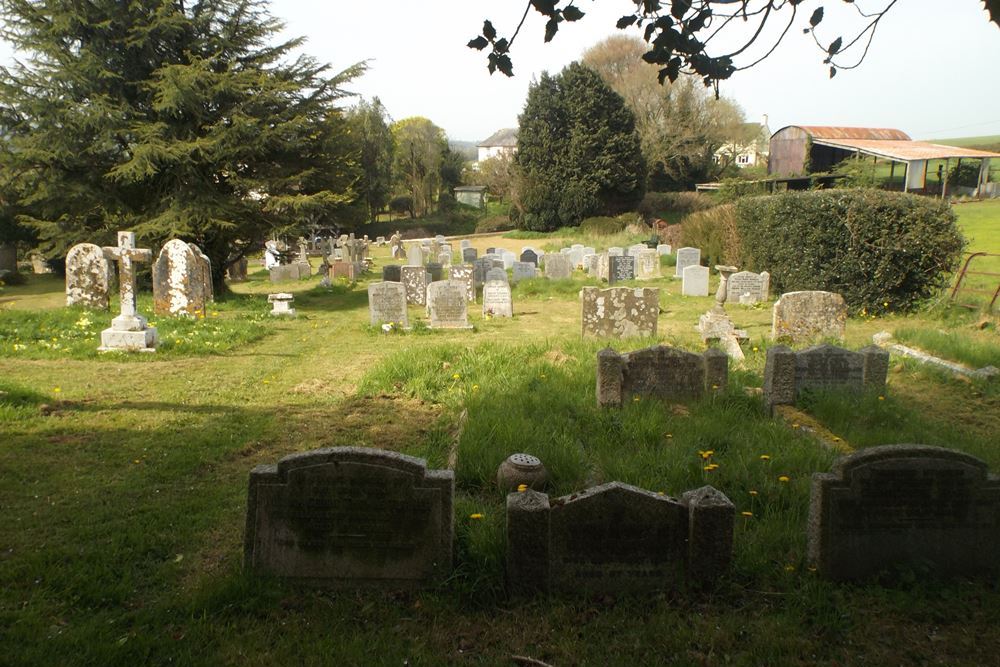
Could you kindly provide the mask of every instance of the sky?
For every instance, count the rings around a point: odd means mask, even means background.
[[[837,36],[856,34],[865,24],[851,6],[841,0],[804,0],[794,25],[772,57],[722,83],[721,94],[739,103],[750,121],[759,121],[766,115],[771,132],[787,125],[830,125],[898,128],[918,139],[1000,134],[1000,28],[988,21],[980,0],[899,0],[881,22],[866,58],[857,70],[841,71],[831,81],[819,47],[802,30],[815,6],[825,6],[827,15],[816,32],[826,44]],[[347,87],[367,99],[378,95],[394,120],[423,115],[444,129],[452,140],[481,141],[500,128],[516,126],[531,80],[544,70],[554,73],[580,56],[586,49],[612,34],[640,34],[635,30],[616,30],[615,21],[635,5],[629,0],[575,0],[587,16],[575,23],[564,23],[552,43],[543,44],[545,18],[531,10],[512,49],[515,78],[488,74],[485,53],[466,48],[466,42],[479,34],[484,19],[490,19],[500,35],[510,36],[524,12],[525,2],[510,0],[272,0],[271,12],[286,23],[285,37],[306,36],[303,51],[339,70],[366,59],[370,70]],[[890,0],[856,0],[856,4],[868,10],[884,6]],[[9,62],[12,52],[8,45],[0,43],[0,62]]]

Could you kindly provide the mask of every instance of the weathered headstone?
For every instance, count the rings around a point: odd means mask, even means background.
[[[683,276],[683,270],[688,266],[696,265],[700,264],[701,256],[701,250],[697,248],[689,247],[678,248],[676,254],[675,277],[680,278]]]
[[[756,273],[745,271],[740,271],[729,276],[727,283],[727,302],[736,303],[747,305],[769,300],[769,272]]]
[[[495,267],[490,269],[485,273],[484,282],[497,281],[508,282],[508,274],[501,268]]]
[[[449,271],[449,279],[453,281],[462,283],[465,290],[467,302],[476,302],[476,291],[474,277],[475,266],[464,264],[457,266],[452,266]]]
[[[532,279],[536,277],[536,265],[530,262],[523,262],[519,261],[514,263],[512,270],[512,281],[515,283],[525,279]]]
[[[599,407],[620,406],[636,396],[653,397],[670,401],[696,399],[713,390],[724,390],[728,383],[728,356],[718,349],[710,349],[702,354],[695,354],[676,348],[660,345],[620,355],[609,347],[597,353],[597,400]]]
[[[594,287],[586,287],[581,290],[582,335],[609,337],[656,336],[659,307],[659,288],[639,288],[635,289],[626,287],[602,289]]]
[[[66,263],[66,306],[78,305],[103,310],[109,309],[109,297],[113,275],[111,265],[102,249],[95,244],[84,243],[73,246],[67,254]]]
[[[596,262],[596,277],[600,280],[609,280],[610,272],[610,260],[611,256],[606,252],[605,252],[598,255]]]
[[[430,328],[464,329],[471,328],[468,319],[466,284],[449,280],[430,283],[427,287],[427,308],[430,318]]]
[[[588,253],[583,256],[582,265],[588,276],[596,277],[599,255],[594,253]]]
[[[485,282],[486,272],[493,268],[492,259],[484,257],[475,260],[472,264],[474,269],[473,275],[474,279],[474,283],[477,289]]]
[[[405,286],[398,282],[386,282],[370,283],[367,288],[370,314],[370,325],[377,326],[384,323],[396,323],[404,328],[408,328],[408,320],[406,294]]]
[[[308,274],[302,275],[302,265],[298,263],[274,266],[269,271],[270,282],[280,282],[298,280],[303,277],[308,277]]]
[[[384,265],[382,269],[382,280],[386,282],[401,282],[401,266],[394,264]]]
[[[538,255],[534,250],[529,249],[522,252],[519,258],[519,262],[529,262],[538,267],[539,262]]]
[[[419,305],[426,305],[426,297],[427,287],[430,282],[430,273],[422,266],[403,266],[401,269],[401,282],[405,288],[406,300],[408,304]]]
[[[623,255],[621,256],[610,256],[608,263],[608,282],[610,286],[617,283],[635,279],[635,259],[633,256]]]
[[[478,257],[478,253],[477,249],[469,247],[463,247],[462,252],[462,259],[463,263],[468,263],[470,264],[476,261]]]
[[[135,233],[118,231],[118,246],[102,248],[106,257],[119,264],[120,314],[112,320],[111,327],[102,331],[100,351],[110,351],[117,350],[154,352],[158,341],[156,328],[148,326],[146,318],[136,311],[136,286],[134,262],[150,262],[152,257],[152,250],[135,248]]]
[[[972,576],[995,575],[1000,566],[1000,479],[989,473],[985,462],[967,454],[946,448],[904,444],[871,447],[836,461],[832,474],[813,474],[808,533],[808,554],[821,575],[834,580],[852,580],[871,576],[899,566],[914,567],[940,574],[956,574]]]
[[[330,266],[329,272],[331,279],[345,279],[351,281],[356,280],[355,269],[355,264],[347,261],[334,261]]]
[[[32,268],[34,274],[49,274],[53,272],[44,256],[39,253],[32,253],[30,257]]]
[[[545,277],[549,279],[564,279],[571,278],[573,269],[571,260],[567,255],[559,254],[550,254],[545,256],[544,263]]]
[[[708,296],[709,292],[709,268],[697,264],[686,266],[682,274],[682,295],[687,296]]]
[[[625,252],[623,248],[619,247],[610,247],[606,250],[609,257],[620,256],[624,256]]]
[[[776,340],[789,339],[794,342],[806,341],[818,338],[844,339],[847,314],[847,306],[841,294],[823,291],[800,291],[782,294],[773,307],[772,328],[772,338]]]
[[[551,592],[560,593],[618,593],[623,591],[640,592],[677,588],[686,580],[708,585],[727,570],[731,561],[735,507],[722,493],[709,486],[686,493],[678,500],[619,482],[613,482],[550,501],[549,496],[531,489],[507,495],[507,577],[515,593]]]
[[[483,290],[483,313],[484,317],[488,315],[495,317],[512,317],[513,313],[511,289],[506,280],[487,280],[484,285]]]
[[[778,345],[768,348],[765,366],[763,391],[765,404],[768,408],[781,404],[794,405],[799,394],[804,390],[819,390],[834,389],[859,393],[867,390],[878,391],[884,390],[888,371],[889,353],[873,344],[855,352],[831,345],[818,345],[796,353],[786,346]]]
[[[442,280],[443,276],[443,266],[439,263],[434,262],[430,262],[426,264],[426,268],[431,275],[431,281],[438,281]]]
[[[518,256],[512,252],[501,248],[500,254],[503,262],[504,268],[506,270],[512,269],[515,262],[518,261]]]
[[[662,256],[664,255],[668,255],[672,254],[672,249],[671,245],[667,244],[658,244],[656,248],[657,254]]]
[[[397,588],[419,586],[444,579],[452,568],[454,475],[451,470],[428,470],[424,460],[393,452],[365,448],[336,447],[287,456],[274,465],[259,465],[250,473],[245,541],[245,565],[248,569],[313,584],[338,587],[373,586]]]
[[[633,244],[626,249],[625,254],[637,258],[644,251],[648,250],[647,246],[643,244]]]
[[[410,243],[407,247],[406,251],[407,261],[407,266],[422,266],[424,263],[424,252],[422,246],[418,243]]]
[[[578,247],[573,246],[567,254],[570,258],[573,264],[573,268],[581,268],[583,263],[583,257],[584,255],[582,246]]]
[[[248,279],[248,258],[244,256],[229,264],[226,270],[226,278],[231,283],[246,282]]]
[[[208,302],[212,300],[212,293],[210,261],[193,245],[178,239],[173,239],[165,243],[154,263],[152,273],[154,313],[163,316],[182,316],[195,317],[205,315]]]
[[[473,247],[472,246],[472,242],[470,240],[466,239],[462,239],[461,241],[460,239],[460,247],[462,250]]]
[[[637,267],[636,275],[638,280],[645,280],[656,279],[661,277],[659,256],[655,250],[645,249],[636,256]]]

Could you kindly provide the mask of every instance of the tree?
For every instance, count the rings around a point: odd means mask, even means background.
[[[361,177],[356,187],[359,197],[365,202],[369,220],[374,221],[376,216],[387,204],[391,195],[392,185],[392,166],[395,148],[395,143],[390,127],[391,119],[377,96],[370,103],[363,100],[348,111],[348,119],[352,133],[359,146],[360,153],[359,164]]]
[[[397,188],[411,197],[413,211],[418,216],[426,215],[431,209],[441,185],[441,168],[444,154],[447,149],[447,142],[444,131],[429,120],[422,117],[411,117],[394,123],[391,128],[396,146],[394,165],[394,173],[397,183]]]
[[[510,196],[514,175],[514,158],[510,152],[504,151],[497,155],[486,159],[478,163],[478,171],[469,176],[474,184],[485,186],[490,193],[501,201]]]
[[[0,130],[10,148],[0,153],[0,191],[17,193],[23,221],[37,232],[43,252],[50,257],[64,255],[69,246],[80,241],[112,243],[116,229],[133,229],[146,244],[177,237],[198,243],[212,260],[216,293],[223,292],[225,266],[276,230],[302,230],[306,220],[331,215],[354,200],[355,161],[346,125],[337,104],[345,94],[340,87],[365,69],[360,64],[335,75],[309,57],[288,58],[302,39],[270,44],[283,25],[269,15],[262,0],[206,0],[189,4],[168,0],[123,3],[117,0],[0,0],[4,37],[28,57],[0,76]]]
[[[643,197],[645,168],[633,115],[619,95],[609,88],[593,70],[574,62],[554,77],[544,73],[538,82],[530,86],[525,107],[519,119],[518,148],[515,159],[517,173],[515,221],[528,230],[550,230],[562,225],[577,225],[585,216],[618,214],[634,206]]]
[[[717,96],[719,82],[732,76],[735,72],[753,67],[771,55],[795,23],[802,0],[672,0],[668,3],[657,0],[629,0],[634,11],[621,17],[616,24],[619,29],[640,28],[649,47],[641,57],[645,61],[658,66],[658,80],[675,82],[682,73],[692,74],[702,79],[706,86],[714,86]],[[858,31],[852,36],[821,40],[816,31],[824,16],[824,6],[814,7],[803,32],[813,37],[832,78],[840,69],[855,69],[863,61],[880,22],[898,0],[877,0],[878,8],[870,9],[860,0],[845,0],[859,15],[861,21]],[[579,21],[585,14],[570,1],[565,7],[558,8],[559,0],[528,0],[523,17],[510,38],[500,36],[489,20],[484,21],[482,33],[467,44],[471,48],[482,50],[489,46],[488,69],[513,76],[513,64],[509,53],[531,8],[548,18],[545,29],[545,42],[549,42],[557,33],[561,23]],[[751,50],[763,33],[767,23],[779,21],[781,30],[777,37],[755,52]],[[983,0],[992,22],[1000,26],[1000,0]],[[740,46],[711,55],[710,45],[734,43],[734,39]],[[746,58],[748,62],[737,66],[736,58]],[[856,58],[851,64],[845,64],[845,58]]]

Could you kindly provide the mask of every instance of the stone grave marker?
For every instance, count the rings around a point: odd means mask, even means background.
[[[32,264],[32,269],[34,274],[49,274],[53,272],[52,268],[49,266],[47,261],[44,256],[39,253],[32,253],[30,256],[30,260]]]
[[[507,577],[515,593],[597,593],[644,592],[676,588],[685,580],[709,584],[726,571],[731,563],[735,507],[724,494],[709,486],[686,493],[678,500],[616,481],[552,500],[545,494],[531,489],[507,495]]]
[[[475,302],[476,298],[476,291],[474,279],[474,265],[464,264],[457,266],[452,266],[449,271],[449,279],[453,281],[462,283],[466,293],[467,302]]]
[[[639,253],[636,259],[637,265],[637,278],[640,280],[647,280],[656,279],[661,277],[660,268],[660,257],[655,250],[645,249]]]
[[[426,297],[427,287],[430,282],[430,273],[422,266],[403,266],[401,269],[401,282],[405,288],[406,300],[408,304],[417,305],[426,305]]]
[[[606,250],[609,257],[618,256],[624,256],[625,252],[623,248],[619,247],[610,247]]]
[[[230,283],[246,282],[248,279],[248,261],[247,257],[243,256],[231,263],[226,270],[226,278]]]
[[[600,280],[609,280],[610,274],[610,257],[607,252],[598,255],[596,262],[596,277]]]
[[[484,257],[478,259],[473,262],[474,272],[474,282],[477,289],[485,282],[485,276],[487,271],[493,268],[492,260]]]
[[[100,351],[126,350],[131,351],[154,352],[158,342],[157,331],[154,327],[149,327],[146,318],[136,311],[136,297],[135,262],[149,262],[152,258],[152,250],[135,248],[135,233],[118,231],[118,247],[103,247],[105,257],[118,263],[119,268],[120,314],[112,320],[111,327],[102,331]]]
[[[799,291],[782,294],[773,307],[772,326],[772,340],[789,339],[794,342],[806,341],[818,338],[831,338],[843,340],[847,317],[847,306],[841,294],[823,291]]]
[[[633,244],[627,248],[625,254],[633,257],[638,258],[640,254],[648,249],[646,245],[642,244]]]
[[[483,288],[483,313],[484,317],[488,315],[495,317],[513,317],[511,288],[506,280],[487,280]]]
[[[384,265],[382,269],[382,280],[386,282],[401,282],[401,266],[394,264]]]
[[[512,252],[501,248],[500,254],[503,262],[504,268],[506,270],[512,269],[514,262],[518,261],[518,256]]]
[[[573,268],[581,268],[583,264],[583,259],[584,255],[582,246],[578,247],[574,246],[567,254],[570,258],[573,264]]]
[[[152,275],[154,307],[154,314],[164,316],[186,316],[190,317],[205,316],[207,305],[213,298],[210,261],[196,246],[177,239],[173,239],[165,243],[153,265]]]
[[[466,239],[462,239],[461,241],[460,239],[460,247],[462,250],[473,247],[472,246],[472,244],[471,240]]]
[[[462,257],[463,263],[472,263],[476,261],[478,257],[478,253],[477,249],[469,247],[463,247],[462,252]]]
[[[522,252],[518,260],[523,263],[528,262],[532,263],[537,269],[539,262],[538,255],[535,251],[531,249],[527,249]]]
[[[66,306],[84,306],[90,308],[105,310],[109,309],[109,297],[113,279],[112,266],[101,247],[90,243],[82,243],[73,246],[68,252],[66,260]]]
[[[515,283],[525,279],[532,279],[536,277],[536,265],[530,262],[523,262],[519,261],[514,263],[512,270],[512,281]]]
[[[682,275],[682,295],[687,296],[708,296],[709,292],[709,268],[697,264],[686,266]]]
[[[727,302],[736,303],[747,305],[769,300],[769,272],[756,273],[747,271],[740,271],[729,276],[727,283]]]
[[[437,256],[437,262],[444,267],[447,268],[451,266],[452,260],[453,255],[450,249],[445,249],[440,252]]]
[[[728,384],[728,356],[722,351],[712,348],[701,354],[696,354],[668,346],[660,345],[620,355],[609,347],[597,353],[597,402],[600,407],[619,406],[637,396],[652,397],[670,401],[696,399],[712,391],[724,390]]]
[[[596,275],[597,269],[598,255],[594,253],[589,253],[584,255],[582,265],[587,275],[592,277]]]
[[[634,288],[623,287],[603,289],[592,287],[585,287],[581,290],[582,336],[618,337],[656,336],[659,307],[659,288]]]
[[[635,257],[626,255],[620,256],[610,256],[608,263],[608,282],[610,286],[617,283],[635,279]]]
[[[775,405],[794,405],[798,396],[805,390],[840,390],[858,393],[868,390],[883,391],[886,383],[890,353],[873,344],[855,352],[831,345],[817,345],[796,353],[782,344],[768,348],[765,366],[763,394],[766,407],[771,408]]]
[[[545,277],[549,279],[564,279],[571,278],[573,269],[571,260],[567,255],[559,254],[550,254],[545,257],[544,263]]]
[[[406,247],[407,266],[422,266],[424,263],[424,252],[422,246],[418,243],[411,243]]]
[[[370,314],[370,324],[376,326],[386,323],[396,323],[404,328],[409,328],[405,287],[399,282],[384,282],[370,283],[367,288]]]
[[[680,278],[683,276],[683,270],[688,266],[699,265],[701,258],[701,250],[697,248],[687,247],[682,247],[677,250],[676,254],[675,277]]]
[[[427,308],[430,318],[430,328],[465,329],[472,328],[468,321],[466,284],[449,280],[430,283],[427,287]]]
[[[672,254],[672,249],[671,245],[667,244],[658,244],[656,248],[657,254],[661,256],[666,255]]]
[[[280,265],[272,267],[269,271],[270,282],[280,282],[298,280],[305,277],[309,277],[309,272],[303,272],[304,266],[296,261],[296,263]]]
[[[329,272],[331,279],[343,278],[352,281],[356,280],[356,268],[355,264],[351,262],[338,260],[333,262],[330,266]],[[396,265],[397,273],[400,268]]]
[[[426,268],[431,275],[431,281],[438,281],[442,280],[443,276],[443,265],[439,263],[430,262],[426,264]]]
[[[327,587],[417,587],[445,579],[452,568],[454,475],[451,470],[427,470],[426,461],[395,452],[359,447],[336,447],[285,456],[275,465],[259,465],[250,473],[244,546],[244,566],[250,570]]]
[[[508,276],[505,270],[494,266],[485,273],[484,282],[497,281],[508,282]]]
[[[1000,479],[989,473],[985,461],[955,450],[928,446],[903,444],[871,447],[837,460],[830,474],[813,474],[808,527],[808,555],[822,576],[838,581],[861,579],[904,565],[941,574],[976,576],[995,575],[1000,566]]]
[[[272,310],[269,314],[272,316],[279,316],[296,317],[296,312],[294,308],[291,308],[291,304],[294,300],[294,295],[287,293],[275,293],[268,295],[268,302],[272,304]]]

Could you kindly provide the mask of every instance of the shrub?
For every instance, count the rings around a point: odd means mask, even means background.
[[[786,291],[819,289],[841,293],[850,306],[876,313],[892,310],[910,310],[942,289],[959,262],[965,242],[956,225],[956,217],[947,203],[914,195],[868,189],[795,192],[741,199],[735,203],[737,230],[742,241],[742,256],[755,270],[768,270],[775,289]]]
[[[688,215],[681,223],[681,242],[685,246],[700,248],[708,266],[719,264],[739,265],[741,261],[741,247],[736,224],[735,208],[731,203]]]
[[[699,192],[647,192],[636,210],[647,220],[658,218],[673,222],[677,222],[686,215],[713,207],[715,204],[712,198]]]
[[[399,214],[408,213],[410,217],[414,217],[413,202],[412,197],[405,195],[401,195],[392,198],[388,205],[390,211]]]
[[[629,223],[628,216],[611,217],[601,216],[588,218],[582,221],[580,225],[580,232],[585,235],[595,235],[602,236],[616,234],[624,231]]]

